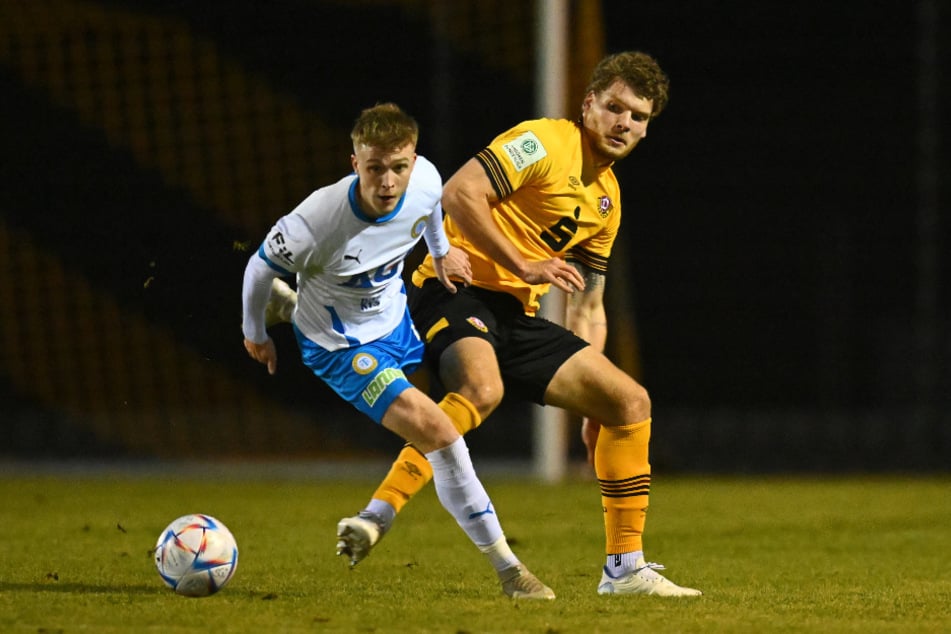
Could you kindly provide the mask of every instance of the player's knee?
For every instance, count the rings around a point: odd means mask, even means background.
[[[650,397],[647,390],[639,384],[635,383],[635,388],[632,392],[629,402],[629,415],[626,419],[634,422],[639,422],[651,417],[651,404]]]
[[[434,411],[421,412],[425,417],[419,419],[416,429],[419,439],[412,441],[423,454],[447,446],[457,439],[460,435],[446,417],[437,415],[433,417]]]
[[[406,390],[392,402],[382,419],[382,425],[412,444],[424,454],[435,449],[448,445],[459,436],[451,421],[437,405],[419,392],[412,390]]]
[[[458,390],[478,411],[481,420],[483,420],[496,409],[501,402],[504,392],[503,385],[499,382],[483,382],[478,385],[470,386],[463,390]]]
[[[619,393],[622,395],[615,404],[617,411],[613,420],[618,421],[618,424],[632,424],[640,422],[651,417],[651,403],[649,395],[645,388],[632,380],[631,385]]]

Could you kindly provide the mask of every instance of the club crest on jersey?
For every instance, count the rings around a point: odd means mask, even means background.
[[[599,212],[602,218],[607,217],[607,216],[613,208],[613,204],[611,200],[608,196],[599,196]]]
[[[414,222],[411,230],[411,234],[412,238],[416,239],[422,234],[425,229],[427,221],[427,216],[422,216]]]
[[[514,167],[519,172],[547,156],[547,151],[534,133],[529,131],[522,134],[513,140],[502,145],[502,147],[511,160]]]
[[[362,375],[368,374],[374,371],[378,365],[378,361],[371,355],[363,352],[356,354],[352,360],[352,366],[355,372]]]
[[[479,318],[474,316],[471,316],[465,320],[475,328],[480,331],[484,333],[488,333],[488,328]]]

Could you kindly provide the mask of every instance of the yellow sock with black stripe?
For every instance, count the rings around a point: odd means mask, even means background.
[[[432,467],[423,454],[410,444],[406,444],[371,498],[388,502],[398,514],[405,504],[431,480],[433,475]],[[468,400],[456,393],[450,392],[437,404],[449,417],[457,431],[462,435],[481,424],[481,418],[476,409]]]
[[[616,554],[643,550],[642,539],[649,499],[650,479],[650,467],[648,456],[651,422],[650,417],[642,422],[616,427],[602,426],[594,452],[595,469],[600,486],[604,516],[607,554]]]

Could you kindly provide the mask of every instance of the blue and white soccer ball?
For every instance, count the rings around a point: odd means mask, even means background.
[[[190,597],[204,597],[215,593],[225,586],[234,574],[238,561],[238,547],[232,534],[225,525],[213,517],[202,514],[192,514],[175,519],[159,536],[154,553],[156,567],[163,581],[178,594]]]

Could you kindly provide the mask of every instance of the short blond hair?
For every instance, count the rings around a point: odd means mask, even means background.
[[[417,145],[419,130],[417,122],[394,103],[381,103],[372,107],[364,109],[356,120],[351,133],[351,138],[355,148],[359,145],[365,145],[389,150],[402,148],[408,144]]]

